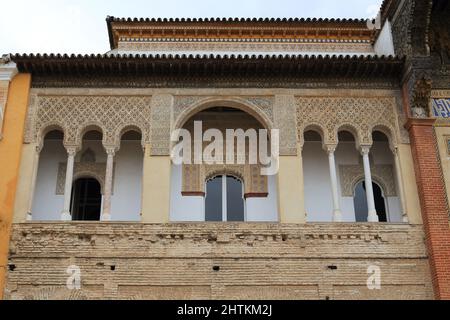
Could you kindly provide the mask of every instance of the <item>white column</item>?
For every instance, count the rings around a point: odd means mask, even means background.
[[[371,173],[370,162],[369,158],[370,146],[361,146],[361,152],[363,160],[365,179],[366,194],[368,207],[368,222],[378,222],[379,220],[376,210],[375,205],[373,190]]]
[[[111,221],[111,198],[112,188],[113,172],[114,156],[116,151],[114,147],[109,147],[111,148],[106,148],[107,157],[106,172],[105,179],[104,192],[103,211],[101,217],[101,221]]]
[[[77,151],[77,147],[69,146],[71,147],[66,147],[68,154],[65,182],[64,197],[64,206],[63,211],[61,216],[61,220],[65,221],[69,221],[72,219],[70,211],[70,207],[72,188],[73,181],[74,159]]]
[[[222,213],[223,221],[228,221],[227,210],[227,177],[228,176],[224,175],[222,177]]]
[[[40,146],[36,146],[33,162],[32,174],[32,178],[30,188],[30,195],[28,200],[27,221],[31,221],[32,219],[32,209],[34,197],[35,189],[36,182],[39,164],[40,153],[42,149],[42,147]]]
[[[331,184],[333,203],[333,222],[342,222],[342,213],[340,209],[340,204],[338,191],[337,176],[335,158],[334,154],[337,146],[335,145],[325,145],[325,149],[328,155],[329,161],[329,165]]]
[[[393,146],[392,150],[394,157],[395,164],[396,178],[400,200],[401,205],[402,215],[403,222],[407,223],[409,222],[406,210],[406,201],[404,192],[403,179],[402,180],[401,166],[398,154],[398,148]]]

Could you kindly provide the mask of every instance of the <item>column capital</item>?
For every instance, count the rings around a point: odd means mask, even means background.
[[[103,148],[104,148],[107,155],[111,155],[114,156],[116,152],[118,152],[120,148],[119,146],[110,144],[103,144]]]
[[[78,151],[79,151],[79,147],[74,145],[64,145],[65,148],[69,156],[75,156]]]
[[[367,155],[369,155],[371,147],[373,146],[371,145],[360,145],[359,150],[362,156]]]
[[[116,148],[114,147],[105,147],[105,151],[108,156],[114,156],[116,152]]]
[[[328,153],[326,154],[331,154],[335,152],[337,148],[337,144],[324,144],[323,147],[324,151]]]

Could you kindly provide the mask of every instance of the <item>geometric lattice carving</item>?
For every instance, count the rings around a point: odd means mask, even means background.
[[[204,195],[206,185],[206,181],[217,176],[224,175],[231,175],[242,180],[244,187],[244,193],[246,197],[263,196],[268,195],[268,183],[267,176],[260,175],[261,165],[228,165],[224,164],[220,165],[214,164],[216,165],[183,165],[183,182],[182,193],[186,195]]]
[[[152,125],[150,133],[151,135],[151,141],[150,154],[153,156],[161,156],[170,154],[170,136],[171,134],[170,129],[171,111],[173,103],[173,96],[168,94],[164,95],[154,95],[151,100],[151,121]]]
[[[103,141],[105,145],[118,146],[120,141],[120,136],[123,131],[129,127],[136,127],[142,132],[143,142],[149,142],[150,132],[150,120],[151,96],[75,96],[64,95],[60,96],[37,96],[34,108],[37,110],[32,110],[33,114],[27,127],[30,132],[26,135],[31,141],[25,142],[37,142],[42,143],[42,131],[49,127],[56,126],[63,129],[65,135],[64,139],[66,144],[71,145],[80,145],[83,131],[87,127],[93,125],[100,127],[103,132]]]
[[[340,175],[341,191],[343,197],[354,197],[354,189],[357,183],[365,178],[363,165],[339,165]],[[393,167],[390,165],[375,165],[371,167],[371,172],[373,181],[379,184],[384,192],[384,196],[391,197],[397,196],[396,187],[394,177]]]
[[[220,101],[222,100],[232,102],[241,106],[243,111],[246,111],[246,105],[250,104],[257,108],[257,113],[263,114],[272,122],[274,118],[273,110],[274,98],[270,96],[244,96],[240,95],[238,96],[234,96],[233,99],[229,99],[229,97],[215,96],[175,96],[175,100],[173,110],[173,117],[175,122],[179,121],[179,117],[183,111],[195,105],[201,105],[203,101],[210,101],[213,99]],[[227,105],[223,105],[219,102],[215,105],[210,106],[213,107],[218,107],[229,106]]]
[[[83,177],[91,177],[96,179],[100,183],[102,195],[104,192],[105,179],[106,171],[106,163],[82,162],[74,162],[74,168],[73,181]],[[59,163],[58,170],[56,186],[56,195],[64,195],[65,182],[65,178],[67,165],[66,163]],[[112,186],[114,186],[114,172],[113,175],[113,181]]]
[[[396,142],[396,105],[395,98],[345,97],[297,97],[297,113],[298,133],[299,141],[303,142],[304,138],[303,135],[304,131],[310,127],[314,127],[321,131],[325,144],[338,144],[337,137],[339,129],[344,128],[352,132],[357,140],[362,145],[372,145],[372,131],[375,129],[383,131],[387,136],[391,138],[395,146]]]

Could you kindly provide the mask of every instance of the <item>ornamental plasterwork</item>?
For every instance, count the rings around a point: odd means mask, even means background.
[[[432,98],[438,98],[436,99],[443,98],[450,98],[450,90],[432,90],[431,95]]]
[[[206,185],[206,181],[220,175],[232,175],[242,180],[244,185],[244,194],[249,195],[261,194],[264,195],[268,194],[268,183],[267,176],[263,176],[260,174],[261,166],[257,165],[228,165],[225,164],[221,165],[183,165],[183,171],[182,192],[185,194],[192,194],[199,195],[205,193]]]
[[[154,95],[151,100],[151,121],[152,125],[150,133],[151,146],[150,147],[150,154],[156,156],[162,156],[170,154],[170,147],[171,125],[171,111],[173,104],[174,99],[172,95]]]
[[[151,96],[82,96],[78,95],[42,96],[31,95],[31,101],[25,139],[27,143],[35,142],[42,144],[43,136],[48,128],[60,128],[64,130],[64,141],[66,145],[81,145],[81,140],[85,130],[92,126],[100,128],[103,133],[103,145],[120,146],[120,135],[129,128],[139,129],[142,133],[143,143],[150,142],[151,112]]]
[[[362,165],[339,165],[340,174],[341,192],[343,197],[354,197],[354,189],[357,183],[364,179],[364,169]],[[396,187],[394,179],[394,174],[392,165],[374,165],[370,167],[373,181],[379,184],[383,190],[384,196],[391,197],[397,196]]]
[[[294,116],[296,112],[296,98],[292,95],[275,95],[274,118],[274,124],[275,128],[279,129],[280,155],[284,156],[287,155],[297,155],[297,128],[296,117]]]
[[[94,178],[100,183],[102,195],[104,191],[105,178],[106,172],[106,163],[84,162],[74,162],[73,182],[80,178]],[[57,177],[56,188],[55,195],[64,195],[65,179],[67,164],[65,163],[59,163]],[[113,173],[112,193],[113,195],[114,182],[114,178],[115,174]],[[113,168],[113,172],[115,171]]]
[[[143,51],[167,53],[173,54],[178,52],[183,53],[193,53],[198,51],[203,52],[219,52],[224,54],[229,53],[266,53],[268,54],[292,52],[290,53],[308,52],[315,53],[320,52],[329,53],[350,52],[372,54],[374,53],[373,46],[369,43],[338,43],[334,42],[312,43],[305,42],[303,43],[282,43],[247,41],[230,41],[226,42],[220,41],[202,42],[187,41],[157,42],[142,41],[138,42],[120,42],[119,47],[119,52],[126,51]]]
[[[352,132],[360,145],[372,145],[372,133],[375,129],[384,132],[390,138],[393,145],[397,143],[397,134],[396,103],[395,98],[376,97],[376,98],[366,97],[297,97],[297,115],[298,135],[299,141],[303,144],[304,139],[303,134],[307,129],[317,129],[323,136],[324,144],[338,144],[338,130],[347,130]]]
[[[182,112],[191,107],[196,106],[201,106],[203,100],[205,103],[211,104],[210,102],[214,100],[218,100],[217,105],[210,105],[212,107],[229,106],[222,103],[218,101],[229,101],[237,106],[239,103],[245,112],[246,103],[256,107],[260,113],[264,114],[267,118],[273,121],[273,103],[274,101],[273,97],[267,96],[234,96],[232,100],[227,96],[176,96],[175,98],[173,110],[173,117],[174,123],[177,123]]]

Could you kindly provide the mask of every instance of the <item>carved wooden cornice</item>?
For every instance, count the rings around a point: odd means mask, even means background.
[[[226,38],[251,38],[256,39],[287,38],[303,38],[340,39],[369,40],[373,39],[374,31],[369,29],[364,19],[305,19],[293,18],[287,19],[251,18],[210,18],[201,19],[191,18],[158,19],[144,18],[126,18],[106,17],[111,49],[117,48],[120,37],[137,38],[199,38],[205,39]]]

